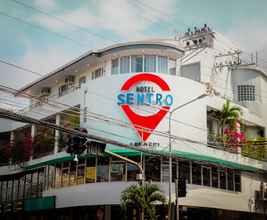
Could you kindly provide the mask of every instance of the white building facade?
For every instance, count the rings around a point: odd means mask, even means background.
[[[219,112],[227,99],[231,100],[231,104],[240,107],[242,111],[241,122],[247,141],[263,140],[266,136],[267,116],[267,76],[265,72],[253,65],[244,64],[240,59],[239,51],[219,34],[206,30],[196,33],[188,34],[176,40],[167,39],[151,40],[119,44],[96,51],[92,51],[19,90],[18,96],[31,95],[31,105],[19,113],[35,118],[49,121],[67,127],[79,127],[86,128],[88,133],[114,140],[130,146],[132,149],[106,144],[106,155],[83,154],[77,163],[65,152],[66,136],[58,131],[52,131],[50,140],[43,144],[37,143],[39,127],[5,120],[1,121],[1,131],[5,138],[13,142],[22,129],[28,129],[33,141],[33,156],[20,167],[12,165],[2,166],[0,170],[1,190],[1,204],[5,205],[13,201],[24,201],[24,210],[34,217],[55,218],[49,208],[54,208],[59,219],[71,219],[66,217],[81,215],[80,219],[93,219],[99,207],[105,212],[105,219],[120,219],[119,214],[120,194],[129,185],[136,183],[136,175],[141,171],[135,166],[107,152],[112,152],[141,163],[144,170],[145,181],[156,182],[168,196],[169,165],[168,161],[169,134],[171,134],[173,164],[172,165],[172,201],[175,202],[175,190],[174,180],[183,176],[187,181],[187,196],[179,199],[182,218],[195,219],[217,219],[240,219],[247,215],[251,219],[264,219],[266,204],[264,189],[266,182],[266,148],[264,144],[253,144],[234,148],[222,144],[218,138],[220,130],[218,120],[211,112]],[[170,121],[172,130],[169,129],[169,112],[178,107],[206,93],[208,84],[216,91],[214,95],[202,97],[174,112]],[[41,198],[51,199],[53,204],[45,209]],[[27,204],[37,201],[43,204],[35,209],[28,208]],[[9,212],[2,210],[3,216],[8,216]],[[16,213],[23,220],[25,214]],[[45,131],[39,129],[40,135],[44,135]],[[164,219],[164,214],[158,218]]]

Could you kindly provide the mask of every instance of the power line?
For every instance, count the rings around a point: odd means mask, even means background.
[[[109,97],[105,97],[102,95],[100,95],[93,91],[90,92],[93,93],[97,95],[102,97],[103,99],[103,97],[108,100],[110,101],[112,100],[113,102],[113,99]],[[185,122],[184,122],[174,119],[171,120],[177,123],[181,123],[185,125],[189,125],[191,124],[189,124]],[[17,68],[21,67],[17,65],[10,65],[7,61],[6,64],[16,68]],[[199,128],[198,126],[192,125],[190,126],[192,126],[197,129],[206,130],[203,128]],[[14,90],[18,92],[18,90],[15,90],[16,89],[9,87],[5,87],[9,89],[14,89]],[[58,102],[56,102],[58,101],[52,101],[58,104],[63,104]],[[35,98],[37,97],[30,96],[30,98]],[[153,113],[150,111],[149,111],[145,110],[149,113]],[[25,71],[29,71],[24,68],[23,69]],[[0,86],[4,87],[4,85],[0,85]],[[25,94],[28,96],[29,98],[29,94]],[[67,106],[70,107],[74,107],[72,106]],[[38,73],[38,74],[42,75],[39,73]],[[65,106],[67,105],[65,104],[64,104]],[[30,72],[32,72],[31,70]]]
[[[38,76],[42,76],[44,75],[38,72],[34,71],[33,71],[27,68],[20,66],[17,65],[8,61],[6,61],[0,58],[0,62],[7,65],[14,67],[23,71],[31,73]]]
[[[46,11],[43,11],[45,10],[33,6],[17,0],[11,0],[14,2],[17,4],[18,4],[27,8],[29,8],[47,16],[54,19],[55,20],[59,21],[64,24],[73,26],[77,29],[90,35],[97,36],[95,37],[101,38],[105,40],[111,41],[117,43],[117,41],[112,40],[108,38],[105,36],[100,35],[88,30],[89,29],[85,28],[84,27],[73,23],[65,20],[56,16],[52,15]]]
[[[35,28],[43,31],[50,32],[58,36],[59,37],[66,39],[76,44],[77,45],[81,46],[79,47],[84,47],[84,46],[88,47],[90,45],[84,44],[69,37],[65,35],[61,34],[57,32],[52,31],[42,27],[43,26],[33,24],[33,23],[28,22],[22,19],[8,14],[1,11],[0,10],[0,15],[7,17],[16,21],[22,23],[26,24]]]

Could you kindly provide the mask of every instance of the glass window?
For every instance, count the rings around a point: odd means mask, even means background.
[[[6,192],[5,194],[6,190],[6,181],[3,181],[2,179],[2,184],[1,189],[2,187],[2,193],[0,194],[1,198],[1,201],[6,201]]]
[[[17,191],[16,189],[17,193],[17,196],[16,194],[17,200],[19,200],[23,199],[23,192],[24,180],[24,176],[20,176],[18,179]]]
[[[172,180],[174,183],[177,178],[178,180],[177,169],[178,161],[174,159],[172,161]]]
[[[136,175],[140,173],[140,169],[135,165],[128,162],[127,163],[127,181],[136,181]],[[140,161],[140,157],[130,157],[129,159],[133,160],[134,161],[139,163]]]
[[[161,163],[161,181],[164,182],[168,182],[169,180],[169,159],[167,158],[162,158]]]
[[[83,76],[79,78],[79,87],[81,87],[81,85],[86,83],[86,76]]]
[[[103,68],[99,68],[97,69],[93,72],[92,73],[92,80],[96,79],[103,76],[104,75],[104,71]]]
[[[169,59],[169,66],[168,64],[169,68],[169,74],[174,75],[176,75],[176,61],[174,60]]]
[[[186,178],[187,182],[187,183],[191,183],[190,178],[190,165],[189,161],[179,161],[179,178]]]
[[[223,170],[219,170],[219,178],[220,182],[219,180],[220,184],[220,188],[222,189],[226,189],[226,172]]]
[[[117,58],[118,59],[113,59],[112,62],[112,67],[111,74],[114,75],[119,73],[119,68],[118,70],[119,66],[119,59]]]
[[[38,196],[41,196],[43,189],[44,191],[45,181],[45,169],[43,168],[41,169],[39,169],[38,185]]]
[[[69,162],[71,163],[70,167],[69,178],[69,182],[70,186],[75,185],[76,185],[76,176],[77,162],[73,161]]]
[[[146,157],[145,160],[145,175],[146,181],[151,181],[149,180],[156,181],[160,182],[160,158]]]
[[[200,64],[198,61],[197,63],[193,63],[184,65],[181,66],[181,76],[187,78],[191,79],[195,81],[198,81],[199,82],[201,78]]]
[[[143,56],[132,56],[131,59],[131,72],[142,72],[143,70]]]
[[[158,72],[161,73],[168,73],[168,58],[165,56],[158,56]]]
[[[235,172],[234,176],[235,182],[235,191],[237,192],[241,192],[241,177],[240,172],[236,171]]]
[[[202,166],[202,184],[205,186],[211,186],[211,169],[210,167]]]
[[[144,71],[147,72],[156,72],[156,56],[152,55],[146,55],[145,58],[145,62]]]
[[[86,183],[92,183],[96,182],[96,159],[95,157],[91,157],[87,159],[86,172],[85,170],[86,174],[84,175],[86,175],[85,180],[86,178]]]
[[[217,167],[212,167],[212,187],[218,188],[218,171]]]
[[[49,165],[47,169],[48,169],[47,172],[48,173],[47,176],[47,189],[54,188],[55,186],[56,174],[56,170],[55,166],[51,165]]]
[[[253,85],[238,85],[238,100],[239,102],[246,101],[254,101],[256,100],[255,95],[255,86]]]
[[[125,170],[126,166],[126,165],[125,161],[117,160],[116,158],[112,158],[111,167],[111,172],[110,170],[111,174],[110,173],[111,177],[111,181],[125,181],[126,177],[125,179],[126,169]]]
[[[62,183],[62,177],[61,164],[56,164],[55,167],[55,187],[57,188],[61,187]]]
[[[201,165],[197,163],[194,163],[193,161],[192,166],[192,184],[202,185],[201,184]]]
[[[77,184],[82,184],[84,183],[85,175],[85,160],[83,159],[79,159],[78,163],[77,172]]]
[[[31,190],[32,175],[33,174],[30,173],[26,174],[25,189],[25,198],[30,198]]]
[[[229,170],[229,168],[227,174],[228,186],[228,190],[229,190],[233,191],[234,189],[234,177],[233,170]]]
[[[120,73],[129,73],[130,71],[130,57],[128,56],[123,56],[125,57],[121,57],[120,60]]]
[[[62,175],[61,179],[62,177],[61,183],[62,187],[68,186],[69,184],[69,175],[70,165],[69,163],[71,162],[64,162],[63,164],[62,171]]]
[[[97,160],[97,182],[105,182],[109,181],[109,157],[98,157]]]

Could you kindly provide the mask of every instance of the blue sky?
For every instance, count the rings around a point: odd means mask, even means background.
[[[0,26],[1,30],[0,39],[0,58],[44,74],[91,49],[103,47],[114,43],[145,38],[172,37],[175,30],[182,32],[188,27],[198,26],[208,23],[215,31],[219,31],[246,51],[260,50],[260,57],[267,61],[267,15],[266,11],[267,1],[263,0],[252,1],[244,0],[171,0],[77,0],[73,1],[61,0],[0,0]],[[37,78],[35,75],[0,64],[1,73],[0,83],[18,88]],[[30,7],[34,7],[51,15],[48,16]],[[31,6],[26,7],[18,2]],[[56,16],[56,19],[51,16]]]

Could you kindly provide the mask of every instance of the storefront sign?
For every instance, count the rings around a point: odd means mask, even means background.
[[[117,102],[121,107],[124,112],[135,128],[140,137],[141,141],[146,141],[157,126],[167,113],[173,103],[173,98],[170,93],[170,89],[167,83],[163,79],[156,75],[148,73],[141,73],[130,78],[125,82],[121,88],[121,92],[117,95]],[[143,115],[140,112],[136,112],[136,108],[141,108],[149,110],[150,114]],[[151,115],[151,109],[153,110]]]

